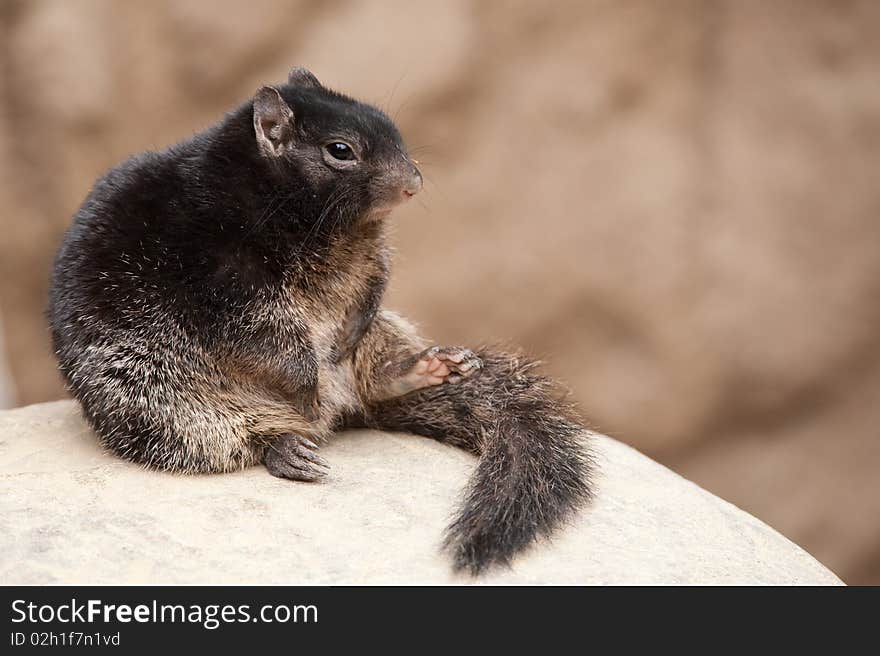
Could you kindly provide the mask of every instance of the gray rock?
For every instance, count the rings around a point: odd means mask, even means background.
[[[227,475],[185,476],[149,471],[104,453],[72,402],[64,401],[0,412],[0,584],[73,583],[271,583],[304,584],[365,583],[452,583],[470,580],[452,573],[448,560],[438,549],[442,533],[476,460],[472,456],[426,438],[361,430],[341,434],[323,449],[334,469],[325,484],[293,483],[271,477],[262,467]],[[479,580],[488,583],[624,584],[641,583],[841,584],[838,578],[804,551],[761,522],[615,440],[597,434],[595,444],[601,468],[597,500],[551,541],[524,553],[510,570],[497,571]]]

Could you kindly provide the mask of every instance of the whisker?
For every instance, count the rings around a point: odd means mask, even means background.
[[[403,72],[400,76],[396,82],[393,87],[390,95],[386,103],[386,107],[390,110],[391,106],[393,102],[394,96],[400,84],[406,75],[408,73]]]

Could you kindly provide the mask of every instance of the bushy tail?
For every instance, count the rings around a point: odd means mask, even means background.
[[[523,399],[515,396],[512,403],[504,411],[512,414],[500,417],[487,435],[478,467],[469,484],[464,504],[447,531],[445,545],[451,550],[456,567],[477,574],[492,564],[508,564],[514,555],[540,537],[548,535],[568,518],[590,494],[588,483],[588,459],[579,440],[584,430],[554,412],[553,406],[525,400],[532,410],[521,413],[516,407]]]
[[[513,556],[566,521],[590,496],[589,477],[592,465],[586,443],[587,433],[552,381],[534,372],[535,364],[517,355],[482,350],[483,373],[456,385],[442,385],[378,404],[371,413],[370,424],[386,429],[405,430],[452,443],[479,454],[480,460],[465,495],[464,504],[447,530],[445,546],[451,551],[456,568],[476,575],[496,564],[508,565]]]

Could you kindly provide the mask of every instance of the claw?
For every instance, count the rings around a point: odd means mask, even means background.
[[[310,462],[324,468],[329,468],[330,466],[328,462],[322,457],[316,453],[313,452],[306,449],[301,449],[297,453]]]
[[[286,474],[280,477],[309,482],[313,482],[321,479],[326,476],[326,472],[310,468],[294,467],[289,467]]]

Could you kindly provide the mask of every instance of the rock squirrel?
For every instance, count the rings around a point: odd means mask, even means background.
[[[422,178],[395,125],[382,111],[324,87],[309,71],[295,68],[284,85],[266,86],[214,126],[166,150],[134,156],[99,179],[76,214],[55,261],[48,312],[55,352],[64,379],[102,443],[119,456],[153,468],[182,472],[228,472],[261,463],[275,476],[304,481],[321,480],[329,466],[317,452],[319,443],[341,428],[364,427],[413,432],[461,447],[481,457],[460,509],[444,540],[456,568],[476,574],[495,564],[507,564],[518,551],[551,532],[591,496],[588,434],[554,382],[534,372],[535,363],[516,353],[428,345],[402,317],[380,306],[390,272],[384,227],[389,211],[421,190]]]

